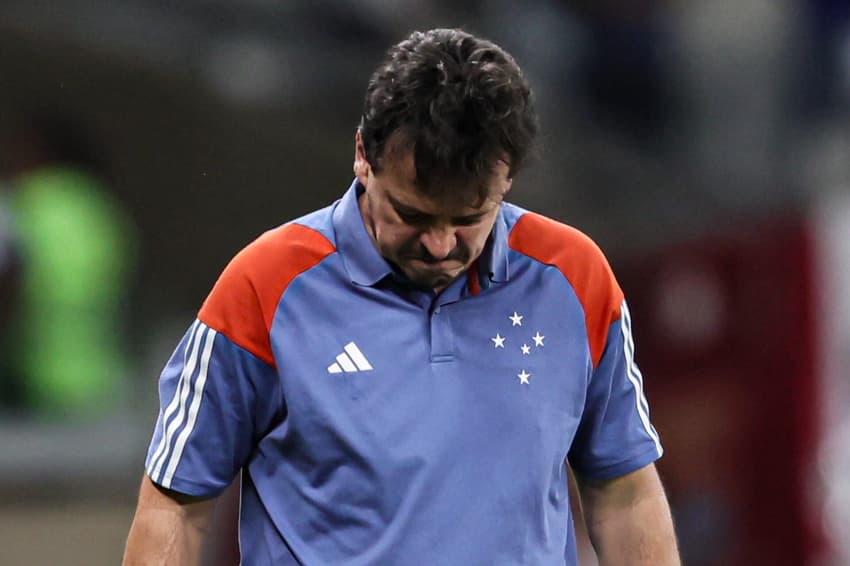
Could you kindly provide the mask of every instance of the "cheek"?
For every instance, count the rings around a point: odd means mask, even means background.
[[[461,245],[471,252],[476,255],[483,250],[490,232],[490,230],[479,226],[475,227],[467,227],[457,228],[456,235],[458,241],[458,245]]]
[[[381,219],[375,222],[375,228],[376,238],[381,248],[385,250],[391,250],[399,248],[416,239],[417,235],[417,231],[409,226],[386,219]]]

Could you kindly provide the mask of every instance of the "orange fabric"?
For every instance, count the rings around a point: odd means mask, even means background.
[[[198,317],[204,323],[222,333],[235,343],[270,365],[275,366],[269,336],[273,318],[280,298],[291,281],[300,274],[316,265],[336,249],[325,237],[315,230],[295,224],[288,224],[265,233],[237,254],[225,269],[201,308]]]
[[[468,270],[467,279],[467,284],[470,292],[474,297],[480,293],[480,287],[478,271],[478,259],[475,259]]]
[[[584,309],[587,332],[593,365],[597,366],[604,350],[610,325],[619,318],[623,294],[604,255],[592,240],[578,230],[535,213],[526,213],[518,221],[509,235],[509,246],[516,251],[548,265],[557,267],[573,287]]]

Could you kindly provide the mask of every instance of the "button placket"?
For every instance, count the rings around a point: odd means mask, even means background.
[[[443,305],[436,305],[430,315],[431,353],[431,359],[432,363],[437,363],[450,361],[454,361],[454,342],[453,331],[450,313],[450,309]]]

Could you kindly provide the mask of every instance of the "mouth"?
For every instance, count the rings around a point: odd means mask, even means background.
[[[435,261],[433,260],[416,257],[408,259],[408,262],[421,267],[429,271],[453,271],[463,267],[463,262],[455,259],[448,259]]]

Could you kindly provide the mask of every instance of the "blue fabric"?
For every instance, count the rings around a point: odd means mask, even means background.
[[[469,294],[464,277],[438,295],[404,287],[371,244],[358,211],[356,182],[336,205],[297,221],[325,234],[339,250],[293,280],[279,300],[269,335],[276,368],[264,364],[221,335],[214,335],[196,422],[175,465],[170,487],[194,495],[217,495],[243,467],[241,541],[244,564],[367,565],[416,564],[465,565],[576,565],[576,552],[567,492],[567,457],[583,476],[610,477],[636,470],[659,457],[661,448],[639,413],[649,411],[635,387],[639,372],[631,361],[630,329],[618,322],[611,326],[601,363],[592,367],[583,306],[562,272],[508,248],[508,233],[525,211],[505,203],[480,263],[482,292]],[[185,373],[197,333],[199,362],[210,332],[196,321],[162,374],[162,409],[148,458],[148,474],[162,484],[164,468],[155,473],[155,454],[179,409],[162,418],[183,380],[190,386],[184,422],[188,420],[202,364]],[[170,459],[183,424],[165,444]]]

